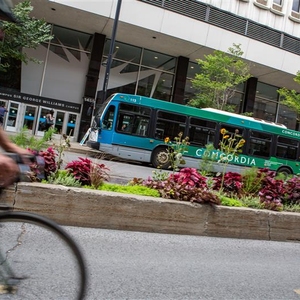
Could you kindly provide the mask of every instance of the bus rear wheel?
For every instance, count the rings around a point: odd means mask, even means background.
[[[166,147],[159,147],[154,150],[152,154],[151,162],[154,168],[168,169],[170,167],[169,154]]]
[[[286,167],[281,167],[283,168],[279,168],[277,171],[278,175],[280,173],[284,175],[286,177],[294,173],[292,171],[291,169]]]

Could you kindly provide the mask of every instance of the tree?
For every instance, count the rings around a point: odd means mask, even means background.
[[[29,16],[33,9],[29,0],[26,0],[18,4],[11,10],[15,18],[15,21],[0,21],[0,31],[3,37],[0,41],[0,71],[7,71],[12,60],[17,60],[26,63],[30,61],[39,62],[34,58],[28,57],[26,53],[21,50],[24,48],[30,48],[35,49],[42,43],[52,39],[51,30],[51,25],[46,23],[45,20],[38,20]]]
[[[195,98],[189,101],[188,105],[200,108],[210,107],[222,110],[233,111],[233,106],[228,104],[228,100],[234,96],[235,88],[240,84],[246,81],[250,76],[251,78],[249,65],[240,58],[243,54],[239,44],[234,44],[228,50],[229,55],[216,49],[212,54],[204,56],[205,60],[198,59],[197,61],[201,69],[201,73],[196,75],[192,82],[193,87],[198,91]]]
[[[277,90],[281,98],[280,104],[284,105],[288,107],[295,112],[296,112],[298,121],[299,123],[300,113],[300,94],[298,93],[294,90],[288,90],[288,89],[283,87],[283,88]],[[296,83],[300,84],[300,71],[298,71],[294,79],[294,80]]]

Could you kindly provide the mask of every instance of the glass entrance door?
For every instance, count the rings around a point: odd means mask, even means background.
[[[16,132],[17,130],[18,116],[19,118],[20,113],[19,106],[20,108],[20,103],[9,101],[8,111],[7,115],[8,114],[6,122],[6,130]]]
[[[26,105],[25,108],[25,112],[23,121],[23,125],[22,127],[26,126],[28,130],[33,131],[35,127],[35,125],[37,121],[36,116],[37,118],[37,114],[38,108],[35,106]]]
[[[40,107],[39,109],[37,121],[36,126],[36,135],[41,136],[45,135],[41,125],[42,124],[45,122],[46,116],[51,109],[46,107]]]

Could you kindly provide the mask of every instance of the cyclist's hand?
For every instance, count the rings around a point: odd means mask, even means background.
[[[0,154],[0,187],[6,187],[10,185],[15,182],[18,177],[19,173],[19,169],[15,161],[7,156]]]

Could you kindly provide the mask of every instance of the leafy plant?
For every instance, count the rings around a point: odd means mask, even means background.
[[[97,189],[98,188],[103,184],[103,182],[108,180],[109,179],[109,175],[107,171],[109,171],[109,169],[103,164],[91,163],[90,166],[90,171],[89,176],[91,184],[91,185]]]
[[[287,205],[295,205],[295,204],[299,205],[300,203],[300,178],[298,177],[294,177],[289,179],[284,183],[284,187],[285,191],[283,199],[283,203]]]
[[[100,183],[104,181],[102,180],[107,180],[108,176],[107,172],[109,169],[103,164],[98,164],[91,161],[90,159],[86,158],[79,157],[78,160],[73,161],[68,163],[65,168],[66,169],[70,171],[76,179],[80,181],[82,185],[93,185],[98,187]]]
[[[266,175],[263,171],[259,171],[259,169],[254,167],[248,169],[243,172],[242,177],[242,194],[245,195],[257,195],[262,186],[264,176]]]
[[[137,185],[131,186],[127,185],[127,186],[116,184],[103,183],[98,189],[101,190],[117,192],[122,193],[134,194],[139,195],[156,197],[160,197],[160,193],[157,190],[149,188],[145,186]]]
[[[217,191],[221,191],[227,195],[234,195],[234,193],[237,197],[240,195],[242,187],[242,175],[238,173],[232,172],[228,172],[224,174],[219,174],[213,178],[214,183],[213,188],[213,189]]]
[[[21,2],[15,6],[12,10],[16,22],[6,21],[1,21],[0,26],[0,30],[5,34],[5,38],[0,41],[0,57],[3,59],[0,63],[0,70],[5,71],[8,69],[10,60],[18,60],[27,64],[30,61],[39,62],[37,60],[28,56],[25,51],[22,51],[23,48],[28,48],[35,49],[42,43],[52,39],[51,30],[51,25],[47,24],[45,20],[39,20],[34,18],[30,15],[33,9],[30,2],[26,0]]]
[[[180,132],[177,137],[174,138],[174,142],[171,141],[169,137],[166,137],[164,141],[168,146],[167,151],[168,149],[168,154],[170,163],[170,167],[173,171],[174,172],[179,170],[179,165],[181,164],[185,164],[185,161],[183,157],[183,154],[188,151],[189,139],[189,137],[187,137],[183,138],[183,134],[184,133]]]
[[[169,176],[169,172],[166,171],[162,171],[160,168],[159,170],[155,170],[152,172],[153,176],[152,175],[153,179],[154,180],[158,180],[162,181],[166,180]]]
[[[154,180],[151,178],[149,178],[143,182],[143,185],[158,190],[162,198],[173,199],[183,201],[187,201],[199,203],[220,204],[220,200],[217,195],[210,191],[206,190],[205,178],[195,171],[195,169],[188,168],[180,170],[183,172],[172,174],[165,180],[163,181]]]
[[[204,155],[202,157],[200,161],[199,168],[199,173],[204,176],[209,176],[213,174],[213,163],[214,159],[213,150],[215,150],[213,144],[207,144],[205,147]]]
[[[223,195],[219,195],[220,201],[221,201],[221,205],[225,206],[236,207],[241,207],[244,205],[239,200],[232,198],[227,197]]]
[[[198,173],[197,169],[193,168],[183,168],[178,172],[174,174],[170,174],[169,176],[170,180],[174,180],[174,182],[182,182],[182,184],[186,184],[186,185],[198,187],[205,189],[207,188],[206,179],[207,178]]]
[[[43,157],[45,163],[44,167],[45,175],[46,178],[52,174],[50,173],[55,173],[57,170],[57,165],[56,158],[57,154],[54,148],[53,147],[49,147],[44,151],[40,151],[39,155]]]
[[[267,176],[263,179],[263,188],[259,191],[260,203],[262,204],[263,208],[271,210],[280,211],[283,209],[282,198],[285,192],[282,180],[277,180],[273,177]]]
[[[59,170],[55,173],[53,173],[47,178],[47,182],[53,184],[58,184],[66,186],[79,187],[81,187],[81,183],[77,180],[75,179],[73,175],[66,170]]]
[[[245,145],[245,141],[240,134],[239,136],[239,131],[240,130],[236,129],[235,132],[230,134],[224,127],[220,131],[222,138],[219,144],[220,149],[223,153],[220,158],[220,162],[224,164],[223,167],[222,177],[221,184],[220,188],[222,189],[224,184],[226,169],[229,162],[229,156],[233,156],[237,155],[242,152],[241,148]]]
[[[40,138],[38,138],[34,136],[28,132],[28,127],[24,126],[19,133],[15,135],[10,137],[11,141],[17,145],[21,147],[26,149],[27,148],[36,150],[40,150],[46,148],[48,145],[47,140],[48,142],[49,137],[52,133],[54,129],[52,129],[47,132],[45,132],[44,136]]]
[[[204,54],[205,60],[199,59],[197,61],[200,67],[201,71],[192,81],[193,87],[196,89],[197,93],[196,97],[187,104],[189,105],[200,108],[210,107],[229,111],[233,111],[234,107],[228,104],[228,100],[234,96],[235,92],[235,87],[244,82],[250,77],[250,66],[242,60],[241,57],[243,53],[239,44],[233,44],[233,46],[228,49],[228,54],[218,50],[214,51],[213,54],[205,55]]]
[[[55,149],[56,147],[58,153],[57,166],[58,169],[61,169],[61,164],[62,166],[63,160],[64,152],[70,148],[71,147],[70,140],[70,136],[65,135],[67,134],[63,134],[60,136],[59,145],[55,146]]]

